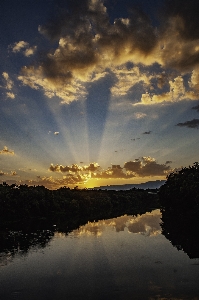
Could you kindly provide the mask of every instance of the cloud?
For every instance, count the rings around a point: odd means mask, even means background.
[[[3,154],[14,155],[14,151],[13,150],[9,150],[8,147],[4,146],[4,147],[1,151],[0,149],[0,154]]]
[[[78,164],[73,164],[70,166],[66,166],[58,165],[58,164],[54,166],[52,163],[49,169],[50,171],[55,172],[60,172],[64,173],[67,172],[71,172],[76,173],[80,171],[83,171],[83,168],[82,167],[77,165]]]
[[[196,15],[198,3],[194,0],[187,6],[181,5],[180,0],[174,0],[174,7],[169,0],[165,0],[164,11],[158,21],[159,26],[153,26],[149,16],[145,14],[143,9],[131,6],[128,12],[128,16],[111,20],[107,10],[105,1],[97,0],[82,0],[80,5],[79,0],[69,1],[68,10],[63,10],[56,18],[38,27],[39,32],[51,41],[56,42],[58,46],[49,50],[32,65],[23,67],[18,78],[23,84],[37,90],[43,90],[45,96],[49,98],[56,97],[60,98],[62,103],[66,103],[85,98],[88,92],[88,84],[98,80],[103,77],[111,74],[115,80],[110,89],[113,97],[123,97],[132,92],[135,85],[140,84],[140,89],[138,103],[145,105],[198,99],[197,92],[199,83],[198,66],[199,62],[198,23]],[[25,48],[24,55],[29,56],[35,51],[36,47],[30,47],[25,41],[20,41],[12,46],[12,51],[18,52]],[[151,74],[149,67],[159,64],[162,72],[154,70]],[[165,69],[173,70],[174,77],[165,75]],[[192,73],[189,83],[182,75]],[[159,90],[158,93],[152,93],[156,86]],[[170,90],[164,91],[169,86]]]
[[[11,51],[15,53],[22,51],[20,50],[29,46],[29,43],[24,41],[20,41],[15,43],[13,43],[15,44],[9,47],[13,50]]]
[[[5,85],[1,86],[0,87],[6,90],[7,91],[6,94],[7,98],[15,99],[13,98],[15,98],[15,94],[11,91],[14,85],[14,83],[10,78],[8,73],[7,72],[3,72],[2,75],[4,83],[4,84]]]
[[[26,57],[28,57],[35,54],[36,50],[37,50],[37,46],[32,46],[34,47],[30,47],[28,48],[23,52]]]
[[[70,172],[74,173],[83,172],[87,172],[89,171],[94,172],[100,168],[101,167],[97,164],[99,163],[91,163],[87,166],[80,166],[76,164],[73,164],[70,166],[55,165],[55,167],[52,163],[49,169],[50,171],[55,172],[63,172],[61,173]]]
[[[97,163],[91,163],[87,166],[84,166],[83,169],[85,171],[89,171],[94,172],[100,168],[99,164]]]
[[[21,41],[14,43],[15,44],[9,46],[9,47],[12,51],[13,53],[17,53],[21,51],[22,51],[22,49],[24,50],[23,53],[26,57],[28,57],[32,55],[36,52],[37,48],[37,46],[30,47],[28,42],[22,41]]]
[[[198,100],[198,94],[197,94],[193,91],[192,90],[186,91],[183,78],[181,75],[174,78],[174,80],[169,81],[170,88],[170,92],[165,92],[161,94],[156,94],[148,93],[142,94],[141,101],[141,102],[137,104],[143,104],[148,105],[157,104],[165,102],[177,102],[185,100]]]
[[[151,134],[152,131],[146,131],[144,132],[143,133],[143,134],[147,134],[147,135]]]
[[[134,114],[135,118],[137,119],[141,119],[146,117],[148,115],[146,114],[141,112],[137,112],[135,113]]]
[[[159,39],[161,43],[161,57],[162,61],[165,66],[170,67],[177,69],[181,71],[189,71],[197,65],[199,61],[199,55],[198,40],[199,32],[198,21],[197,16],[199,12],[197,0],[193,0],[189,1],[188,5],[182,5],[182,1],[178,0],[171,1],[167,0],[163,9],[162,14],[162,18],[161,22],[162,24],[160,32],[161,34]]]
[[[60,133],[58,132],[54,132],[54,135],[58,135]]]
[[[4,79],[5,83],[4,88],[7,90],[11,90],[12,89],[14,84],[12,80],[10,78],[7,72],[3,72],[2,75]]]
[[[195,106],[191,108],[197,110],[198,113],[199,111],[199,105]]]
[[[16,176],[17,174],[17,172],[15,171],[11,171],[11,176]]]
[[[192,119],[194,120],[183,122],[185,123],[179,123],[175,126],[185,127],[192,128],[199,128],[199,119]]]
[[[9,47],[12,48],[12,52],[16,53],[22,51],[20,50],[28,47],[29,47],[29,43],[24,41],[21,41],[14,43],[14,45]]]
[[[110,167],[106,170],[100,172],[92,173],[91,176],[92,178],[101,179],[127,179],[135,177],[135,175],[133,174],[123,172],[123,167],[122,169],[120,165],[112,165],[112,167]]]
[[[66,173],[65,179],[70,177],[74,180],[73,178],[78,178],[79,175],[82,183],[82,180],[88,181],[90,179],[128,179],[136,177],[157,176],[165,176],[172,171],[170,167],[168,162],[165,164],[158,164],[154,158],[148,157],[143,157],[131,161],[125,162],[123,167],[114,164],[110,167],[104,170],[100,167],[98,163],[91,163],[87,166],[80,166],[76,164],[72,164],[71,166],[53,165],[52,163],[48,171],[62,173]]]
[[[124,64],[130,61],[143,62],[148,65],[151,63],[147,57],[154,47],[156,38],[155,29],[151,26],[149,18],[142,12],[134,9],[131,13],[128,18],[115,19],[114,24],[110,23],[107,10],[102,1],[90,1],[81,1],[81,5],[75,0],[76,8],[71,2],[72,8],[72,14],[70,9],[58,18],[48,24],[39,26],[39,32],[54,41],[60,42],[57,49],[48,52],[43,60],[39,62],[37,66],[29,66],[22,69],[21,74],[18,78],[24,84],[36,89],[42,88],[47,97],[57,96],[64,102],[68,103],[74,100],[85,96],[86,92],[85,83],[98,79],[107,74],[106,69],[116,74],[119,83],[114,87],[116,91],[121,85],[123,80],[128,81],[128,87],[124,87],[124,94],[131,87],[130,79],[135,77],[140,80],[148,84],[149,78],[145,74],[139,78],[137,74],[138,70],[134,69],[129,72],[117,70],[117,66]]]
[[[158,164],[155,160],[154,158],[148,157],[143,157],[140,159],[135,160],[137,161],[130,161],[125,163],[124,166],[124,167],[126,170],[135,174],[135,176],[143,177],[148,176],[164,176],[170,172],[171,172],[171,167],[165,164]]]
[[[166,161],[165,164],[171,164],[173,162],[171,161]]]
[[[116,76],[117,80],[117,83],[111,88],[111,92],[114,96],[118,96],[117,97],[126,95],[131,88],[136,84],[140,83],[140,82],[145,86],[146,86],[150,85],[150,81],[153,76],[148,74],[148,73],[141,72],[138,66],[128,69],[127,66],[124,66],[113,69],[112,70]]]
[[[2,176],[6,174],[2,171],[0,171],[0,176]]]
[[[7,92],[6,94],[8,98],[15,99],[15,94],[10,92]]]

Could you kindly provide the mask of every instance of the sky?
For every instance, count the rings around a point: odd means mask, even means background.
[[[199,23],[198,19],[199,9],[197,0],[184,1],[176,0],[65,0],[1,0],[0,5],[0,182],[34,185],[43,185],[51,189],[56,189],[62,186],[88,188],[104,185],[139,183],[155,180],[163,180],[170,173],[199,161]]]

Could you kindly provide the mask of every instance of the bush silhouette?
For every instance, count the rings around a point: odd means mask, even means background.
[[[180,214],[191,214],[192,216],[196,215],[199,216],[199,163],[195,162],[192,167],[183,168],[179,171],[172,173],[167,177],[167,181],[164,185],[160,187],[159,194],[159,199],[163,212],[164,210]]]

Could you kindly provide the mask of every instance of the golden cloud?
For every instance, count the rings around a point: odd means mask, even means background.
[[[157,176],[165,176],[172,171],[168,163],[162,164],[157,163],[155,159],[150,157],[145,157],[139,158],[133,161],[125,162],[123,168],[119,165],[113,165],[104,170],[100,167],[98,163],[91,163],[87,166],[78,166],[77,164],[73,164],[70,166],[55,165],[51,164],[49,171],[53,172],[66,173],[67,175],[63,177],[69,180],[71,175],[71,180],[75,180],[79,178],[80,175],[80,183],[84,181],[86,182],[90,179],[128,179],[136,177]]]
[[[145,104],[149,105],[161,103],[166,102],[176,102],[189,99],[190,100],[198,100],[199,98],[198,94],[197,94],[193,91],[186,91],[184,84],[184,82],[182,76],[178,76],[172,81],[171,79],[169,82],[170,87],[170,91],[165,93],[159,94],[159,95],[147,93],[146,94],[142,94],[141,101],[140,103],[135,103],[138,104]],[[193,81],[190,81],[189,84],[192,88],[193,86]]]
[[[13,150],[9,150],[8,147],[4,146],[4,147],[1,151],[0,149],[0,154],[3,154],[14,155],[14,151]]]
[[[153,27],[150,18],[142,11],[132,7],[127,18],[118,18],[111,22],[104,2],[99,0],[82,0],[81,2],[74,0],[69,10],[63,13],[54,20],[44,25],[39,25],[39,32],[54,41],[58,42],[57,48],[49,51],[42,59],[33,65],[23,67],[18,78],[23,84],[35,89],[41,89],[48,98],[56,97],[60,98],[62,103],[66,103],[87,97],[87,84],[100,79],[108,74],[114,75],[115,81],[111,88],[112,96],[125,96],[135,84],[140,83],[145,91],[142,95],[140,103],[146,105],[160,103],[166,101],[170,102],[188,99],[195,100],[197,96],[194,91],[198,88],[198,75],[197,66],[199,62],[199,40],[191,30],[198,32],[198,23],[195,17],[190,26],[190,16],[195,14],[197,7],[193,2],[186,13],[179,1],[175,0],[176,12],[172,11],[169,2],[166,2],[166,14],[158,28]],[[177,75],[174,79],[169,81],[164,72],[157,75],[157,87],[161,89],[166,84],[170,84],[170,92],[161,91],[157,94],[149,93],[153,87],[151,83],[157,74],[149,75],[148,67],[155,63],[159,64],[163,69],[167,68],[174,69]],[[21,41],[14,45],[12,49],[16,52],[26,47],[26,56],[30,55],[34,48],[30,48],[25,42]],[[189,73],[193,71],[190,83],[190,90],[186,92],[181,72]],[[130,68],[126,66],[129,62],[134,65]],[[145,66],[146,70],[142,71]]]

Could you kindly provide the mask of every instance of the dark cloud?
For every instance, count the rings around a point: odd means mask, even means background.
[[[163,87],[168,81],[167,75],[164,73],[160,74],[157,78],[157,84],[158,88],[162,89]]]
[[[85,166],[84,165],[83,170],[88,171],[94,172],[98,170],[100,167],[97,163],[90,163],[89,166]]]
[[[112,165],[112,167],[107,169],[107,170],[100,172],[98,172],[94,174],[92,172],[92,178],[105,179],[127,179],[135,177],[136,176],[132,173],[127,173],[123,172],[123,170],[120,165]]]
[[[191,108],[197,110],[198,113],[199,111],[199,105],[195,106]]]
[[[175,126],[185,127],[192,128],[199,128],[199,119],[192,119],[194,120],[183,122],[185,123],[179,123]]]
[[[82,167],[78,166],[77,164],[73,164],[70,166],[66,166],[58,165],[58,164],[54,166],[52,163],[49,169],[50,171],[55,172],[60,172],[64,173],[67,172],[71,172],[76,173],[82,170]]]
[[[173,162],[171,161],[166,161],[165,164],[171,164]]]
[[[198,65],[199,61],[199,51],[197,50],[199,34],[199,25],[198,21],[199,7],[197,0],[186,1],[174,0],[167,0],[162,13],[163,17],[161,21],[162,25],[159,31],[160,40],[162,40],[163,47],[162,54],[162,60],[164,65],[170,67],[177,69],[181,71],[191,71],[194,67]]]
[[[199,39],[199,25],[198,21],[199,9],[198,0],[191,0],[187,1],[177,0],[167,0],[166,3],[166,10],[164,10],[164,16],[167,18],[175,18],[179,17],[182,21],[183,22],[178,24],[178,29],[179,33],[182,38],[190,41]]]
[[[125,163],[124,166],[124,170],[125,168],[128,172],[129,171],[133,172],[138,173],[141,167],[141,161],[139,160],[137,161],[130,161]]]
[[[171,170],[170,166],[166,166],[166,164],[158,164],[153,158],[149,157],[142,157],[142,158],[136,161],[125,162],[124,167],[125,168],[127,172],[128,171],[135,173],[135,176],[143,177],[148,176],[163,176],[167,174]]]
[[[145,131],[147,132],[143,132],[143,134],[151,134],[151,131]]]

